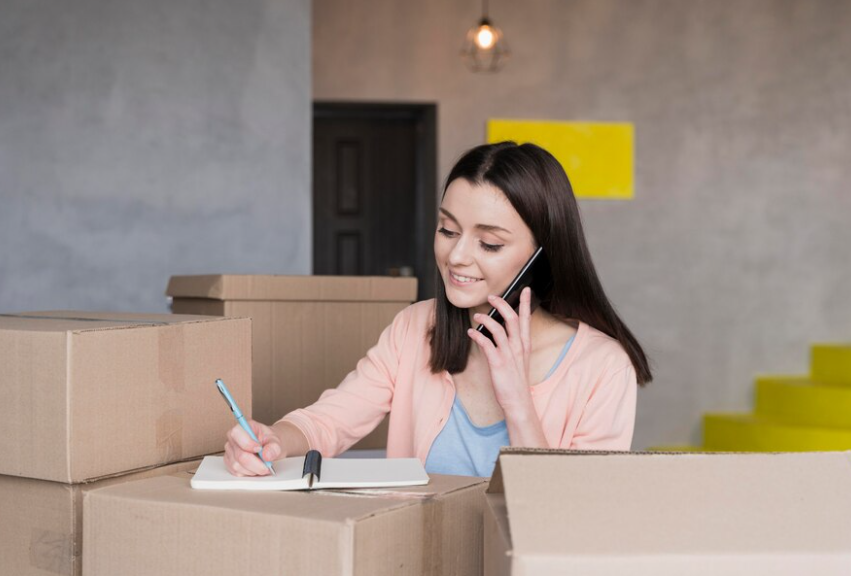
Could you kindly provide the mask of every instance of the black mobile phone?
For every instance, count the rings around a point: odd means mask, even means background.
[[[527,286],[531,287],[533,294],[539,298],[543,298],[552,286],[552,280],[549,263],[542,247],[539,247],[526,263],[501,296],[515,311],[519,310],[521,292]],[[501,325],[505,326],[505,321],[501,314],[493,307],[488,315]],[[481,324],[475,329],[493,341],[493,337],[489,330]],[[532,310],[534,311],[535,303],[533,298]]]

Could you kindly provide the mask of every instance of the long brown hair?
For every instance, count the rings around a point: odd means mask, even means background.
[[[475,147],[463,155],[450,172],[444,187],[444,195],[450,183],[461,177],[474,185],[489,184],[501,190],[528,227],[548,258],[553,282],[549,293],[536,295],[542,300],[540,306],[557,318],[580,320],[617,340],[627,353],[635,369],[638,383],[644,385],[652,380],[649,363],[639,343],[618,315],[606,296],[595,269],[585,239],[579,211],[568,177],[557,160],[547,151],[533,144],[518,145],[512,141]],[[433,373],[445,370],[453,374],[463,372],[467,364],[471,342],[465,331],[470,327],[468,310],[455,307],[447,298],[442,278],[438,274],[436,285],[436,307],[435,322],[430,333],[431,354],[430,367]]]

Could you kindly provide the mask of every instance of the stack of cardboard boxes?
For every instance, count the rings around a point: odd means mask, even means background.
[[[324,490],[316,492],[235,492],[193,491],[185,474],[171,474],[91,492],[84,501],[85,533],[84,567],[86,576],[208,575],[241,573],[263,574],[382,575],[472,575],[481,574],[485,479],[432,475],[428,486],[373,490]],[[173,277],[168,288],[174,311],[252,317],[254,350],[253,418],[270,424],[291,410],[310,404],[326,389],[337,385],[377,340],[381,332],[416,295],[416,279],[405,278],[218,276]],[[383,448],[387,439],[384,426],[358,446],[362,448]]]
[[[252,388],[252,319],[204,316],[47,312],[0,316],[0,360],[6,376],[0,383],[5,416],[0,427],[0,575],[112,575],[227,574],[246,570],[259,574],[481,574],[482,566],[482,514],[486,481],[479,478],[433,476],[427,486],[383,490],[255,493],[192,491],[189,481],[200,456],[222,451],[226,432],[236,423],[215,388],[214,379],[222,377],[247,416],[259,397],[266,422],[309,402],[343,378],[400,310],[415,298],[415,280],[212,277],[212,285],[198,291],[197,278],[171,284],[174,296],[182,291],[231,298],[212,311],[204,298],[175,298],[175,309],[191,308],[219,314],[252,316],[254,325],[254,365],[263,367]],[[379,434],[367,447],[384,447],[385,438]]]
[[[81,575],[83,495],[94,489],[147,477],[177,473],[195,466],[197,457],[222,451],[226,433],[235,422],[216,391],[214,379],[224,378],[237,400],[250,410],[251,356],[250,320],[189,316],[68,312],[43,312],[0,315],[0,405],[0,575]]]

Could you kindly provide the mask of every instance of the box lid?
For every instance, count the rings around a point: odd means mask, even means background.
[[[327,521],[347,524],[385,513],[426,500],[481,485],[487,480],[480,478],[453,476],[431,475],[429,485],[397,488],[344,490],[243,492],[236,491],[192,490],[189,484],[192,474],[182,473],[150,479],[145,482],[124,483],[97,492],[98,497],[131,501],[225,509],[242,512],[250,515],[257,514],[293,518],[305,518],[314,521]]]
[[[851,452],[809,453],[611,453],[550,450],[529,451],[510,449],[502,451],[488,492],[505,495],[514,560],[528,558],[539,567],[560,557],[586,562],[593,558],[615,562],[628,556],[693,562],[695,556],[737,559],[749,558],[751,569],[763,561],[777,565],[780,557],[791,567],[793,557],[824,560],[826,570],[851,563]]]
[[[221,318],[209,316],[115,312],[99,312],[63,310],[43,311],[0,314],[0,330],[14,330],[30,332],[55,332],[59,333],[70,332],[76,333],[90,331],[143,326],[153,326],[172,325],[195,322],[206,322],[222,320]]]
[[[91,576],[121,574],[154,574],[171,575],[232,574],[248,570],[260,574],[339,574],[373,576],[407,574],[481,574],[481,503],[485,479],[433,475],[428,486],[376,490],[260,492],[192,490],[188,473],[113,486],[87,493],[84,503],[84,565]]]
[[[238,275],[171,276],[165,295],[173,297],[204,298],[219,300],[327,301],[359,302],[364,301],[411,302],[416,299],[417,279],[409,277],[339,276]]]

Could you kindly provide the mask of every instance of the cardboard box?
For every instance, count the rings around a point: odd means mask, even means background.
[[[496,575],[672,575],[846,575],[851,573],[851,453],[743,454],[588,453],[557,451],[526,451],[510,449],[501,453],[488,493],[485,514],[485,575]]]
[[[376,344],[381,333],[392,321],[396,314],[416,299],[417,282],[414,278],[320,276],[280,276],[213,275],[209,276],[174,276],[169,283],[166,294],[173,298],[172,311],[179,313],[251,317],[253,321],[253,418],[269,425],[291,411],[314,403],[323,391],[337,386],[372,346]],[[373,449],[386,447],[387,420],[353,448]]]
[[[197,468],[199,460],[168,465],[80,484],[68,484],[10,476],[0,476],[0,574],[12,576],[78,576],[82,574],[83,527],[82,508],[83,494],[95,489],[130,481]]]
[[[65,311],[0,315],[0,366],[4,367],[0,385],[3,415],[0,419],[0,474],[74,483],[142,468],[170,463],[221,451],[234,420],[214,385],[215,378],[223,378],[242,407],[250,413],[251,349],[250,320],[189,316]]]
[[[486,479],[433,475],[428,486],[375,490],[295,492],[252,492],[192,490],[186,477],[175,476],[161,477],[104,489],[87,494],[84,503],[84,574],[88,576],[211,576],[249,573],[260,576],[273,575],[371,576],[438,575],[476,576],[481,573],[482,539],[482,511]]]

